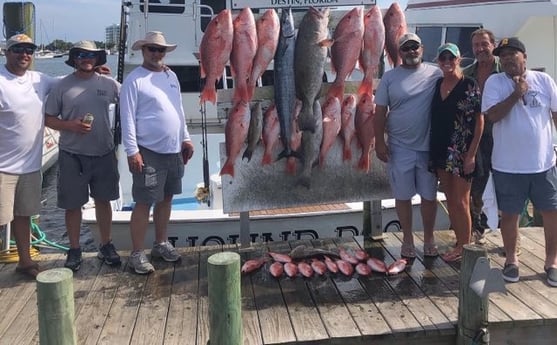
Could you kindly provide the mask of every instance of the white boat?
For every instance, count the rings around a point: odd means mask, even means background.
[[[527,63],[528,68],[544,70],[555,79],[557,78],[557,37],[555,29],[557,25],[557,0],[528,0],[524,1],[508,0],[487,0],[483,1],[473,0],[445,1],[437,0],[409,0],[405,12],[409,31],[415,32],[421,37],[424,44],[424,59],[432,62],[436,55],[436,50],[439,45],[446,42],[457,43],[464,58],[473,59],[470,35],[473,31],[481,27],[492,31],[498,40],[507,37],[517,36],[525,44],[528,56]]]
[[[134,0],[124,2],[123,8],[127,21],[121,24],[121,28],[127,27],[127,51],[118,53],[120,57],[124,56],[124,75],[143,62],[141,52],[128,50],[133,42],[144,37],[146,32],[155,30],[164,32],[167,41],[178,44],[177,49],[165,57],[165,62],[178,76],[183,94],[183,102],[196,153],[186,166],[182,195],[175,197],[168,230],[169,239],[179,246],[189,246],[222,243],[250,242],[288,239],[361,235],[364,230],[364,215],[371,215],[372,233],[380,234],[385,230],[396,230],[400,229],[394,208],[394,200],[388,198],[390,194],[383,165],[374,159],[372,173],[353,172],[352,163],[336,163],[327,161],[326,171],[316,171],[311,190],[303,189],[293,183],[295,177],[284,175],[284,165],[260,166],[262,147],[257,148],[249,164],[244,162],[237,164],[237,173],[233,179],[226,175],[221,179],[218,175],[225,155],[222,147],[227,110],[230,106],[225,100],[233,81],[227,77],[219,86],[219,107],[209,104],[199,106],[200,85],[197,53],[204,29],[214,14],[232,4],[226,0],[196,3],[192,5],[160,3],[153,1]],[[122,198],[117,204],[113,213],[112,239],[118,249],[130,249],[129,221],[133,205],[130,193],[131,181],[125,157],[122,152],[120,162]],[[99,240],[94,208],[85,208],[82,222],[92,225],[94,237]],[[445,230],[450,225],[443,207],[439,207],[436,228]],[[419,207],[420,199],[415,197],[414,229],[422,229]],[[145,244],[149,248],[154,238],[153,223],[151,218]],[[340,141],[333,148],[330,155],[340,157]],[[200,197],[201,203],[194,197],[195,191],[206,192],[207,198]],[[255,2],[243,1],[242,6],[258,7]],[[363,4],[345,1],[342,3],[351,6]],[[272,80],[263,77],[263,84],[272,84]],[[376,200],[364,209],[364,201]],[[267,72],[272,78],[272,71]]]
[[[57,162],[59,150],[58,144],[59,140],[59,132],[55,130],[45,127],[44,134],[43,150],[41,171],[44,173],[49,169]]]
[[[50,59],[55,57],[55,53],[51,51],[47,50],[39,50],[35,52],[34,58],[37,59]]]

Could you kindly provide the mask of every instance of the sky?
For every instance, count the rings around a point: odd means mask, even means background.
[[[105,28],[113,24],[120,24],[120,16],[121,0],[34,0],[36,20],[36,43],[41,44],[47,44],[56,39],[60,39],[68,42],[74,42],[85,39],[100,41],[105,41]],[[382,8],[387,7],[393,2],[389,0],[376,0],[376,3]],[[3,0],[0,12],[3,19],[3,7],[5,2],[19,2],[17,1],[7,1]],[[398,1],[402,8],[405,8],[407,1]]]

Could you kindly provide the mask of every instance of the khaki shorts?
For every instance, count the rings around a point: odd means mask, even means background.
[[[15,216],[30,216],[39,214],[41,206],[41,193],[42,175],[40,171],[18,175],[4,173],[0,172],[0,225],[5,225],[12,221]]]

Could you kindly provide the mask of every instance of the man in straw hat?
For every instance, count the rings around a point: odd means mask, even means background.
[[[42,110],[44,101],[51,88],[57,80],[39,72],[29,70],[37,47],[29,36],[21,33],[10,37],[6,43],[6,64],[0,67],[0,97],[2,105],[0,109],[0,137],[2,141],[0,148],[0,227],[9,223],[16,241],[19,261],[15,271],[34,277],[39,273],[39,265],[30,258],[30,216],[39,214],[41,194],[41,173],[44,126]]]
[[[99,248],[98,257],[109,265],[118,265],[121,261],[111,241],[112,208],[109,201],[119,199],[119,179],[113,133],[108,111],[109,105],[118,101],[120,84],[111,77],[97,73],[95,69],[106,63],[106,51],[97,48],[94,42],[85,40],[74,44],[65,63],[74,68],[74,72],[63,78],[52,90],[47,100],[45,108],[46,117],[45,122],[47,126],[60,131],[58,189],[58,207],[65,209],[65,218],[70,246],[64,266],[76,271],[80,268],[81,262],[80,231],[82,215],[82,206],[89,201],[89,192],[95,203],[95,209],[100,232],[101,241]]]
[[[192,157],[194,149],[188,132],[183,108],[179,81],[175,73],[166,67],[163,62],[166,53],[175,50],[176,45],[167,43],[165,38],[161,32],[153,31],[147,33],[144,39],[136,41],[132,46],[132,50],[141,50],[143,57],[142,65],[134,69],[123,82],[120,101],[123,143],[128,157],[128,164],[133,176],[132,194],[135,202],[131,217],[130,228],[133,249],[129,262],[130,267],[138,274],[146,274],[154,271],[154,267],[147,258],[144,252],[144,240],[148,225],[150,207],[154,203],[155,241],[151,253],[151,257],[159,257],[168,262],[178,261],[181,257],[167,239],[167,227],[170,215],[173,194],[180,194],[182,190],[181,182],[184,172],[184,164]]]

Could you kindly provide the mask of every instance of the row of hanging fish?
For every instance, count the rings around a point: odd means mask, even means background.
[[[405,270],[407,262],[404,258],[400,259],[387,266],[384,261],[377,258],[371,257],[364,250],[339,247],[338,252],[303,246],[303,245],[295,248],[288,254],[272,252],[267,252],[268,256],[264,256],[260,258],[247,260],[243,265],[241,269],[242,273],[247,274],[258,270],[266,266],[269,274],[278,279],[285,274],[290,278],[294,278],[299,274],[307,278],[317,275],[323,275],[328,272],[335,274],[339,272],[347,277],[351,277],[355,271],[361,276],[370,276],[372,272],[381,273],[387,275],[395,275]]]
[[[343,141],[342,161],[350,161],[352,157],[351,144],[355,137],[361,152],[356,168],[370,172],[370,155],[374,145],[373,120],[374,108],[372,91],[373,83],[386,42],[388,55],[392,61],[397,61],[397,50],[390,52],[390,40],[396,40],[406,29],[403,12],[396,2],[387,11],[383,24],[380,9],[375,5],[364,15],[361,7],[357,7],[346,13],[335,28],[333,36],[329,38],[329,9],[318,10],[312,7],[306,12],[297,31],[290,9],[283,9],[279,20],[275,10],[267,10],[256,22],[250,8],[244,8],[232,22],[230,10],[223,10],[208,25],[200,47],[201,77],[206,79],[201,95],[201,101],[217,102],[215,84],[220,78],[225,65],[229,61],[234,80],[233,105],[229,112],[225,132],[227,158],[220,175],[228,174],[234,176],[234,166],[247,140],[247,146],[242,157],[250,161],[252,153],[262,137],[265,151],[261,165],[269,164],[287,157],[286,173],[300,175],[300,183],[308,188],[312,169],[316,164],[323,168],[328,152],[339,136]],[[268,108],[262,122],[256,105],[250,106],[256,82],[274,59],[274,104]],[[358,64],[364,75],[357,95],[348,95],[344,98],[345,81]],[[329,47],[331,59],[331,68],[336,76],[327,93],[322,106],[319,102]],[[282,143],[282,149],[276,158],[272,156],[275,143]],[[298,159],[302,163],[297,173],[296,163]],[[273,112],[277,115],[279,125],[272,117]]]

